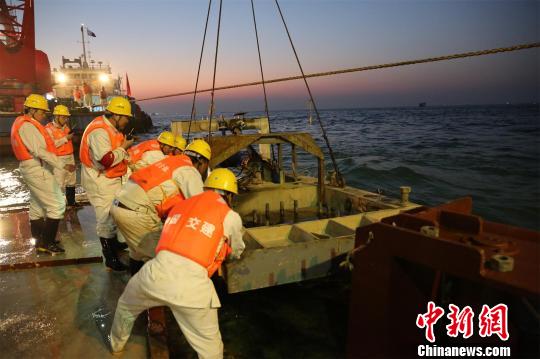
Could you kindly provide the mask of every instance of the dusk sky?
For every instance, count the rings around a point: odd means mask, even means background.
[[[306,73],[336,70],[536,42],[539,42],[539,1],[406,1],[365,1],[281,0],[280,3]],[[208,2],[204,0],[126,0],[108,1],[36,0],[36,46],[47,53],[52,67],[60,66],[62,55],[72,58],[82,54],[80,24],[85,23],[98,37],[90,39],[91,58],[111,64],[114,74],[128,73],[133,95],[140,98],[193,90],[194,86]],[[414,106],[421,102],[436,105],[539,102],[539,48],[473,58],[348,74],[309,80],[318,106],[324,108],[395,106]],[[224,0],[216,86],[260,80],[255,38],[249,0]],[[300,74],[273,0],[255,0],[255,5],[266,79]],[[264,110],[261,86],[216,93],[216,111]],[[302,81],[268,85],[270,110],[306,108],[308,96]],[[219,0],[214,0],[199,88],[211,87]],[[146,111],[190,114],[191,95],[140,103]],[[198,113],[208,112],[208,95],[201,95],[198,104]]]

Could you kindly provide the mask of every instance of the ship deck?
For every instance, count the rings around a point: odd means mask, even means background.
[[[102,264],[100,244],[95,234],[95,218],[91,207],[87,206],[66,212],[65,220],[61,222],[58,237],[66,249],[66,254],[52,257],[47,255],[36,255],[31,239],[27,209],[22,209],[0,213],[0,321],[0,344],[4,357],[52,357],[109,357],[109,349],[105,339],[111,325],[117,300],[129,278],[128,274],[120,274],[107,271]],[[147,350],[145,324],[138,321],[126,349],[126,355],[131,358],[146,358]]]

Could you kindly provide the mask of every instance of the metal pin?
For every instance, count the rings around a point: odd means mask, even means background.
[[[298,200],[293,200],[293,223],[296,223],[298,219]]]
[[[282,201],[280,201],[280,223],[283,223],[285,220],[285,215],[284,202]]]
[[[253,210],[252,213],[252,220],[254,225],[256,226],[258,223],[258,215],[256,210]]]
[[[266,203],[265,208],[265,225],[268,226],[270,225],[270,207],[269,203]]]

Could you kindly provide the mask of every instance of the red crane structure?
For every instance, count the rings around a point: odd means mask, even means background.
[[[22,112],[24,99],[28,94],[33,93],[43,94],[52,91],[52,81],[50,65],[48,57],[44,52],[35,49],[35,33],[34,0],[0,0],[0,111],[11,112]]]

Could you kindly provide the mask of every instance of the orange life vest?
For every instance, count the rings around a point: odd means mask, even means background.
[[[142,157],[145,152],[150,151],[161,151],[160,143],[156,140],[147,140],[136,145],[132,147],[127,151],[130,156],[130,163],[137,163]]]
[[[173,172],[180,167],[188,166],[192,166],[192,163],[189,157],[185,155],[178,156],[168,156],[161,160],[135,172],[130,176],[130,180],[136,183],[146,192],[147,192],[156,187],[161,185],[165,182],[172,179]],[[185,198],[181,192],[180,193],[163,199],[161,203],[155,206],[157,212],[160,218],[164,218],[175,205],[185,199]]]
[[[44,137],[46,145],[46,150],[51,153],[56,154],[56,150],[54,142],[47,132],[44,126],[42,125],[36,120],[27,115],[22,115],[17,117],[12,126],[11,131],[11,144],[13,152],[16,158],[20,161],[32,159],[33,157],[28,150],[24,144],[19,134],[19,130],[24,123],[28,122],[35,126],[43,137]]]
[[[49,132],[54,140],[57,140],[63,138],[69,134],[70,130],[66,125],[61,128],[57,127],[53,122],[49,122],[45,127]],[[60,146],[56,148],[56,155],[61,156],[73,154],[74,150],[72,141],[68,140],[67,142]]]
[[[175,206],[171,211],[164,225],[161,236],[156,249],[156,253],[162,250],[166,250],[178,254],[195,262],[207,269],[209,278],[218,269],[225,258],[232,251],[224,234],[223,222],[230,209],[217,192],[207,191],[183,201]]]
[[[86,167],[93,168],[88,140],[88,136],[93,130],[101,128],[105,130],[108,134],[111,145],[111,151],[121,146],[124,140],[124,135],[106,123],[103,116],[99,116],[92,121],[87,127],[84,132],[81,141],[79,157],[81,161]],[[114,178],[123,176],[127,171],[127,161],[125,159],[116,165],[104,170],[105,176],[109,178]]]

